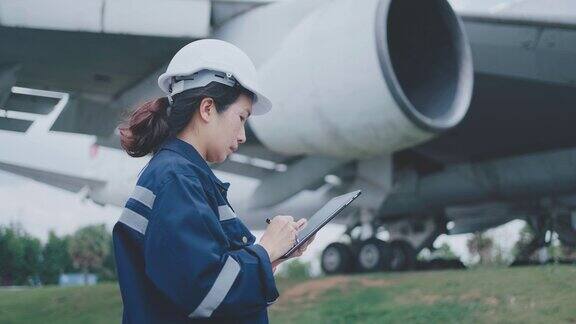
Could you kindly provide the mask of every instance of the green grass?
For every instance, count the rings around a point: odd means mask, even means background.
[[[322,278],[303,281],[279,280],[278,284],[282,297],[270,309],[271,323],[429,323],[433,322],[452,323],[472,322],[489,323],[576,323],[576,266],[545,266],[538,267],[477,269],[465,271],[450,271],[372,274]],[[117,286],[113,284],[103,284],[94,287],[64,288],[53,287],[18,291],[0,290],[0,323],[106,323],[121,322],[121,302]]]
[[[72,323],[120,323],[122,314],[121,299],[117,285],[109,283],[88,287],[81,287],[65,288],[57,287],[37,288],[18,291],[10,291],[0,290],[0,323],[57,323],[61,324]]]

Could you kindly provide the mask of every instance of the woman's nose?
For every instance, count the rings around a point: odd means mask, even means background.
[[[238,143],[241,144],[245,143],[246,141],[245,127],[243,126],[240,131],[240,133],[238,137]]]

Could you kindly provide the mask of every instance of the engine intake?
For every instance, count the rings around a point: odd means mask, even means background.
[[[340,157],[355,158],[394,152],[424,142],[439,133],[457,125],[466,114],[472,92],[473,74],[471,54],[461,23],[446,0],[317,0],[312,2],[296,1],[268,6],[239,17],[220,31],[221,38],[236,44],[257,59],[258,70],[264,90],[271,98],[275,106],[271,113],[251,120],[250,125],[258,139],[271,149],[287,154],[317,154]],[[308,5],[306,11],[297,8]]]

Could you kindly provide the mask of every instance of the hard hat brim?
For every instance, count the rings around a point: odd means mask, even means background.
[[[272,104],[270,100],[265,96],[259,92],[252,89],[247,89],[253,92],[255,96],[255,102],[253,102],[251,115],[255,116],[260,115],[266,114],[267,113],[271,110],[272,106]]]
[[[249,84],[247,84],[241,79],[237,77],[237,80],[243,87],[255,94],[255,101],[253,102],[251,115],[255,116],[260,115],[266,114],[271,110],[272,106],[272,102],[259,90]],[[158,84],[161,90],[168,95],[170,95],[170,81],[172,77],[176,76],[169,73],[163,73],[158,79]],[[185,75],[192,74],[199,71],[191,71]],[[230,71],[221,71],[224,72],[229,72],[233,75],[235,74]]]

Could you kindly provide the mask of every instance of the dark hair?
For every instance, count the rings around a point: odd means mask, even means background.
[[[212,82],[204,87],[187,90],[174,96],[169,116],[167,112],[170,105],[167,96],[148,101],[132,111],[130,115],[119,127],[122,147],[131,157],[141,157],[151,153],[156,153],[164,141],[171,136],[176,136],[189,122],[193,115],[199,108],[201,101],[205,98],[210,98],[214,100],[217,112],[221,113],[227,110],[230,105],[236,101],[242,93],[254,100],[254,94],[241,86],[232,87],[216,82]]]

